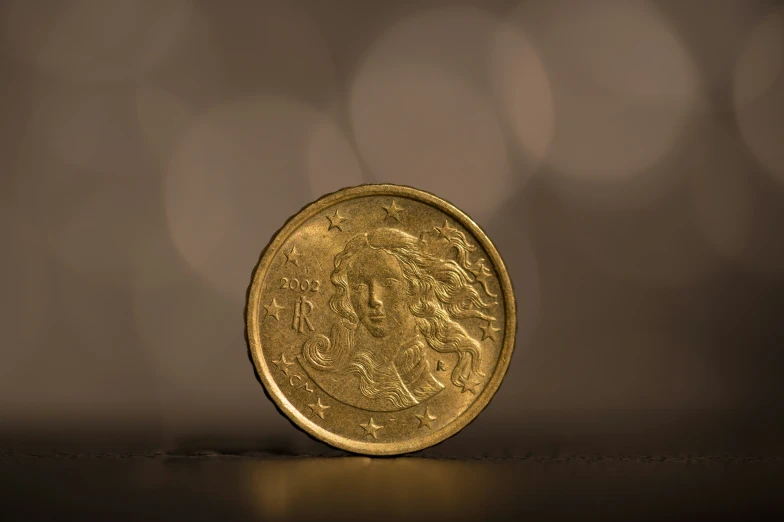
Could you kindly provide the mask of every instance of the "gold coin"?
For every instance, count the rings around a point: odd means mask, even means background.
[[[514,347],[516,316],[512,285],[501,257],[485,233],[465,214],[437,196],[409,187],[384,184],[347,188],[322,197],[293,216],[267,245],[255,270],[247,304],[247,331],[250,350],[258,377],[277,407],[296,425],[315,438],[343,450],[368,455],[388,455],[419,451],[455,434],[475,418],[495,394],[507,370]]]

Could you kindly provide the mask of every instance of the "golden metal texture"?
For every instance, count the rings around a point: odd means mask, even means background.
[[[413,188],[386,184],[350,187],[325,196],[301,210],[289,220],[266,247],[255,271],[247,302],[247,331],[249,346],[257,374],[274,403],[293,423],[315,438],[343,450],[368,455],[390,455],[419,451],[455,434],[475,418],[493,397],[507,370],[514,347],[516,324],[515,301],[512,286],[502,259],[485,233],[465,214],[439,197]]]

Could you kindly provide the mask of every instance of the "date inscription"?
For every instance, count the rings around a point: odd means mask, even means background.
[[[318,292],[322,281],[314,279],[303,279],[283,277],[282,276],[280,289],[302,292]]]

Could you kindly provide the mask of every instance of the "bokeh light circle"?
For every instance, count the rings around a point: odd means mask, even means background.
[[[491,80],[503,113],[512,130],[530,171],[534,172],[546,155],[553,137],[555,120],[554,105],[549,78],[536,50],[515,25],[508,23],[502,23],[494,34],[489,59]]]
[[[772,177],[784,186],[784,128],[781,115],[784,114],[784,9],[778,8],[765,15],[752,31],[740,53],[733,76],[733,101],[737,120],[741,135],[748,148],[755,158]]]
[[[330,184],[318,180],[345,179],[346,168],[358,168],[352,149],[335,124],[328,116],[302,103],[286,98],[268,96],[250,98],[217,106],[198,116],[183,135],[169,163],[165,183],[165,206],[168,225],[173,242],[189,265],[215,288],[235,301],[244,301],[251,271],[259,257],[261,249],[287,218],[311,199],[308,189],[308,180],[316,180],[323,188]],[[307,155],[326,146],[332,155],[325,161],[315,161]]]
[[[533,0],[522,3],[509,14],[508,23],[516,27],[535,48],[547,72],[552,93],[555,117],[554,132],[547,153],[548,178],[562,193],[583,199],[609,199],[648,198],[673,182],[654,170],[675,151],[700,99],[700,80],[691,57],[664,17],[653,3],[646,0],[579,2]]]
[[[504,135],[483,83],[486,51],[497,22],[476,10],[447,9],[420,13],[389,28],[371,47],[356,71],[349,93],[350,119],[358,150],[376,181],[408,185],[433,192],[455,204],[480,221],[492,216],[519,184],[512,174]],[[466,44],[474,42],[481,47]]]

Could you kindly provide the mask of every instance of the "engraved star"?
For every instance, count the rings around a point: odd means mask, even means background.
[[[266,312],[264,317],[267,318],[269,315],[279,321],[279,316],[280,310],[284,309],[285,307],[278,304],[274,297],[269,305],[264,305]]]
[[[333,216],[326,216],[329,221],[330,221],[330,225],[328,229],[329,230],[336,228],[341,231],[343,231],[342,227],[342,223],[349,219],[339,214],[339,210],[336,210]]]
[[[286,257],[286,263],[290,262],[298,267],[299,265],[299,257],[301,253],[297,251],[294,245],[289,252],[283,252]]]
[[[496,297],[497,295],[490,292],[488,285],[488,280],[492,279],[493,273],[485,264],[483,260],[481,260],[477,269],[472,271],[475,277],[476,281],[480,283],[487,294],[492,297]]]
[[[470,379],[469,381],[463,383],[461,393],[466,393],[464,392],[469,391],[476,395],[476,388],[480,383],[474,379]]]
[[[486,326],[479,326],[482,330],[482,339],[480,340],[490,339],[494,342],[496,339],[496,334],[502,330],[493,326],[493,322],[490,320]]]
[[[391,203],[389,206],[383,207],[386,212],[385,219],[392,218],[399,222],[400,220],[399,213],[405,209],[399,207],[393,199]]]
[[[284,373],[284,375],[289,376],[289,371],[290,371],[289,367],[295,363],[286,360],[284,353],[281,353],[278,359],[271,362],[276,365],[278,369]]]
[[[439,237],[436,239],[445,239],[449,240],[452,235],[456,230],[455,228],[451,228],[445,219],[444,225],[441,227],[433,227],[439,233]]]
[[[415,414],[415,416],[419,421],[419,428],[423,427],[427,427],[427,428],[432,430],[432,422],[438,418],[429,412],[429,408],[426,407],[424,414]]]
[[[318,416],[322,419],[324,419],[324,411],[331,407],[321,403],[320,396],[317,400],[317,403],[313,404],[309,404],[308,407],[312,410],[314,414]]]
[[[370,417],[370,420],[366,423],[360,425],[365,431],[366,436],[371,435],[374,439],[378,439],[377,435],[377,431],[383,428],[383,426],[375,424],[375,423],[372,417]]]

